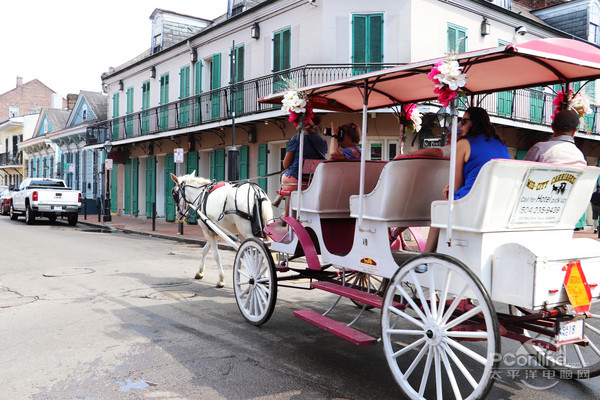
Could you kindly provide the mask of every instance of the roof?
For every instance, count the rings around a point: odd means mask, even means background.
[[[99,121],[106,120],[108,112],[107,110],[108,102],[108,97],[104,94],[98,92],[86,91],[81,91],[79,95],[83,95],[94,113]]]

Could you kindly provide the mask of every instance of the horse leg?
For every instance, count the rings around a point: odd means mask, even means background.
[[[224,273],[221,262],[220,255],[218,251],[218,248],[216,236],[212,235],[207,235],[206,239],[208,243],[209,243],[213,250],[213,255],[218,267],[219,275],[219,280],[216,285],[217,288],[221,288],[224,287]]]
[[[207,241],[203,247],[202,251],[202,255],[201,262],[198,273],[196,273],[195,278],[196,279],[201,279],[204,277],[205,259],[207,255],[209,248],[210,250],[211,245],[209,241]]]

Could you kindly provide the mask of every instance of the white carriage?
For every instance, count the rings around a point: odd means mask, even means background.
[[[269,320],[276,302],[278,280],[306,277],[311,279],[311,287],[347,297],[363,308],[381,307],[381,341],[391,372],[400,387],[409,398],[453,397],[475,399],[484,397],[492,386],[501,357],[500,336],[518,340],[544,367],[570,371],[569,378],[600,376],[600,316],[593,313],[600,296],[600,242],[590,239],[573,239],[573,229],[587,205],[600,173],[596,167],[576,167],[496,159],[483,166],[470,193],[460,200],[439,201],[454,160],[419,157],[409,157],[384,163],[359,161],[323,161],[317,166],[308,189],[290,193],[290,215],[264,228],[271,241],[248,239],[239,246],[234,265],[234,290],[239,309],[247,321],[258,326]],[[457,60],[466,68],[470,94],[600,77],[600,51],[571,40],[543,40],[458,55]],[[300,89],[312,96],[332,100],[350,110],[365,110],[432,98],[431,85],[425,78],[435,60]],[[436,253],[391,249],[388,232],[391,227],[409,228],[429,225],[442,229]],[[313,310],[295,311],[296,316],[359,345],[374,345],[380,340]],[[305,257],[307,268],[289,276],[291,259]],[[485,72],[501,70],[508,74],[498,82],[487,82]],[[496,312],[497,304],[509,305],[507,313]],[[262,101],[277,102],[282,95],[274,95]],[[366,136],[366,124],[363,120],[363,143]]]

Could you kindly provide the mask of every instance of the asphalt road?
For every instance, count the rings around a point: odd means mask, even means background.
[[[334,295],[297,289],[307,285],[302,282],[291,282],[296,288],[280,288],[274,315],[264,326],[256,327],[246,323],[237,309],[231,285],[233,252],[221,251],[226,275],[226,288],[216,289],[216,269],[210,254],[206,277],[199,281],[193,279],[200,259],[200,247],[170,241],[120,233],[102,233],[81,225],[72,228],[64,224],[51,225],[43,220],[32,226],[0,216],[0,395],[2,399],[298,399],[391,399],[403,397],[389,372],[381,345],[361,348],[320,330],[294,317],[293,310],[309,308],[323,312],[334,302]],[[600,399],[600,378],[580,381],[561,381],[551,389],[542,391],[530,388],[518,379],[504,375],[497,381],[488,399]],[[377,334],[379,327],[379,311],[367,311],[360,325],[368,333]],[[350,321],[357,308],[348,301],[341,301],[338,314]],[[503,351],[510,353],[518,350],[514,343],[503,339]]]

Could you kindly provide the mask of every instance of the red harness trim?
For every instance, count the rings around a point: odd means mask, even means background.
[[[222,181],[217,183],[211,188],[212,189],[208,192],[211,193],[217,189],[225,185],[227,183],[223,181]]]

